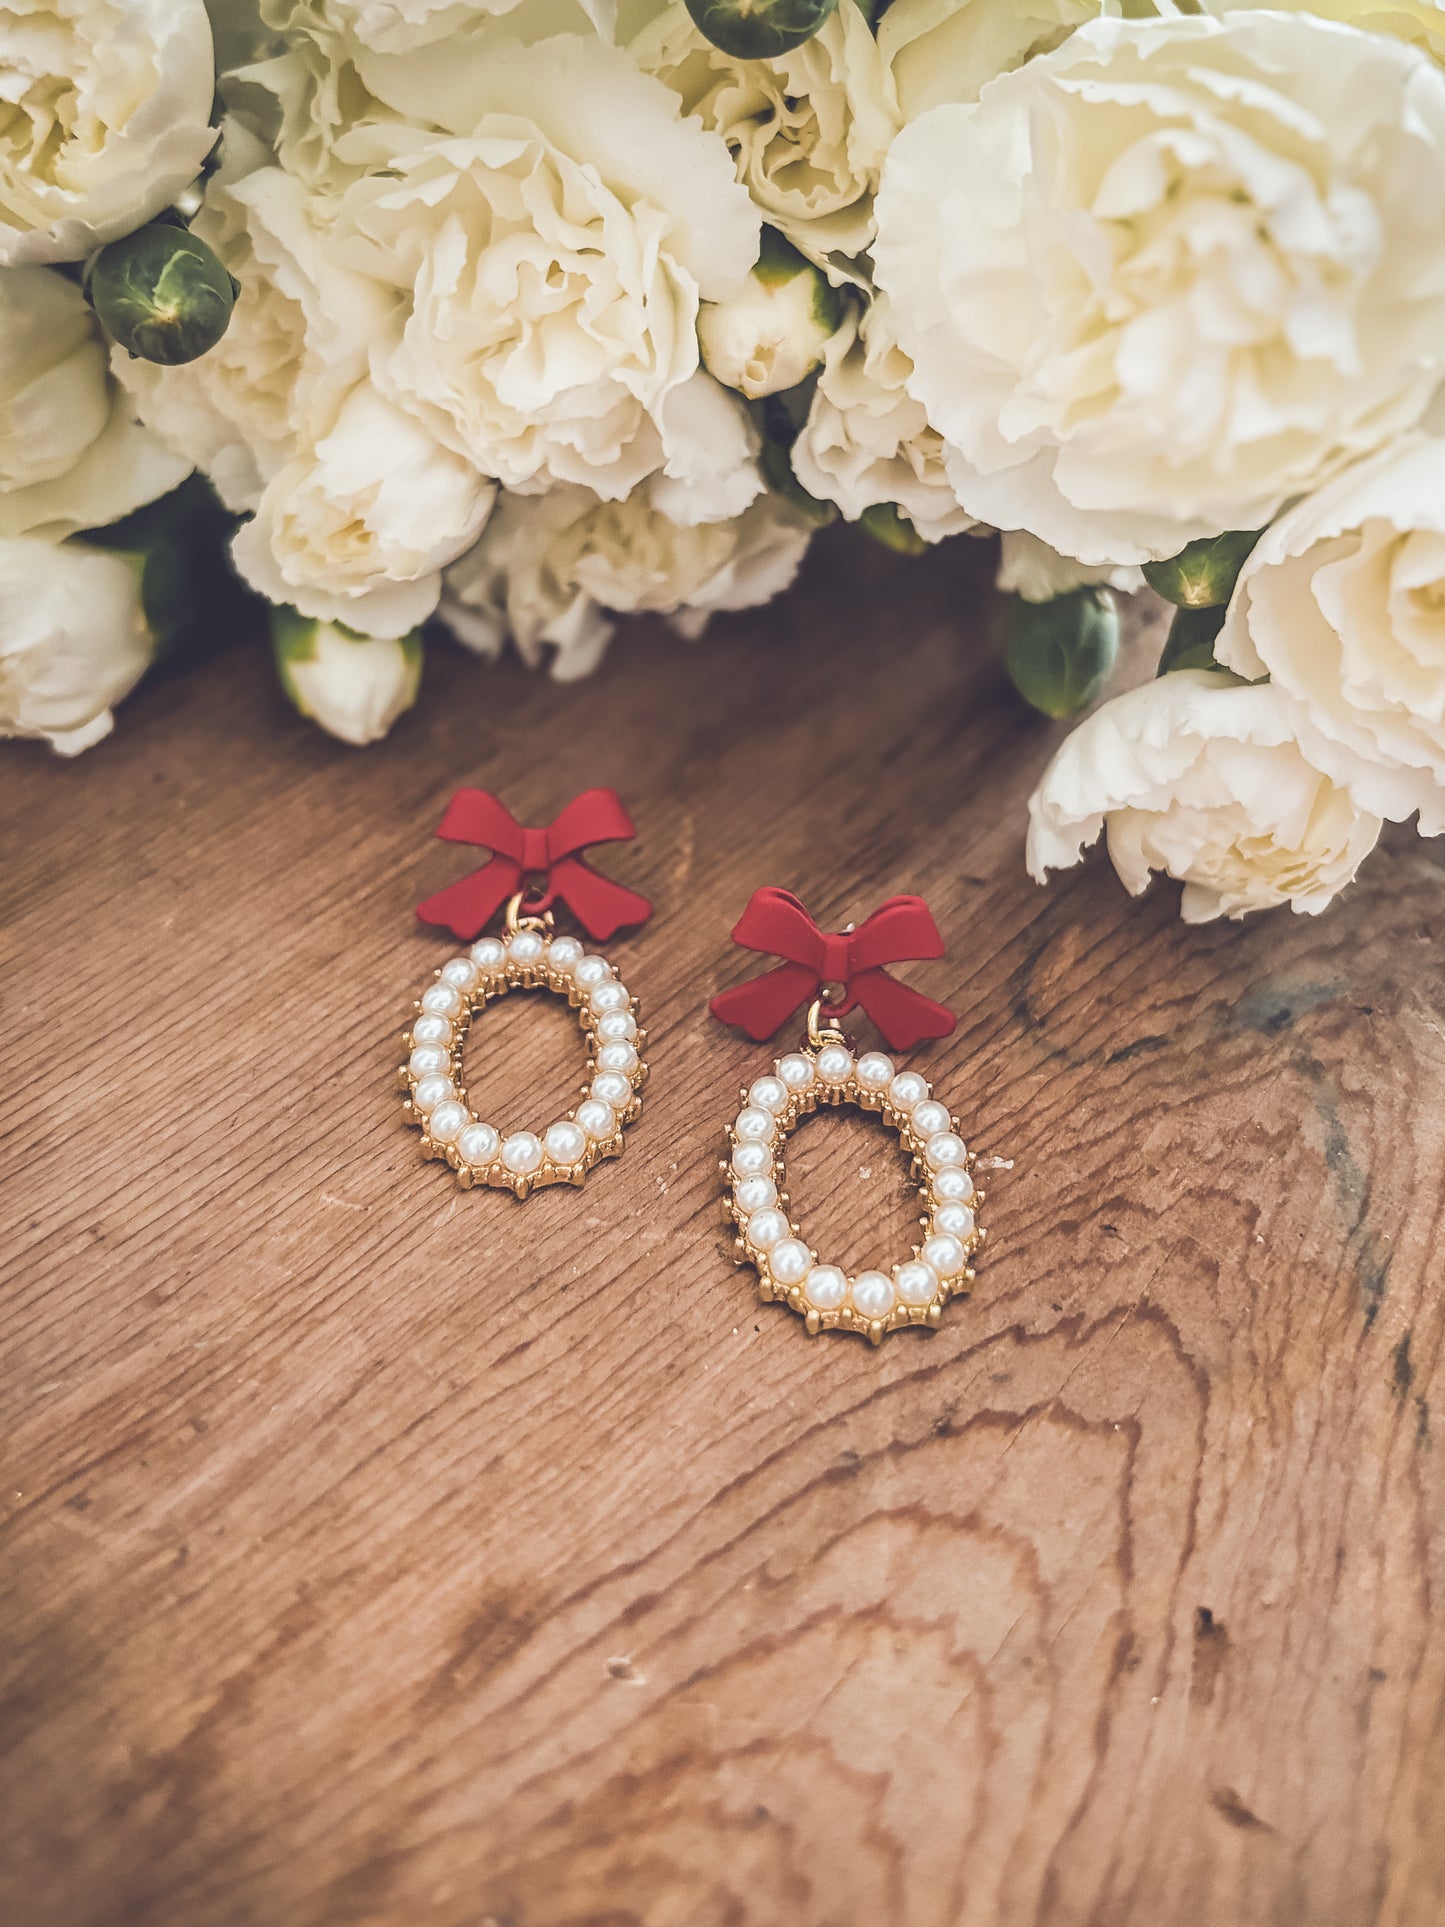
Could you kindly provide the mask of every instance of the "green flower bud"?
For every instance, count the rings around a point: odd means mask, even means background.
[[[686,0],[687,10],[700,32],[723,52],[738,60],[770,59],[792,50],[815,35],[834,11],[839,0]]]
[[[903,555],[918,556],[926,551],[928,544],[912,522],[892,503],[879,503],[866,508],[858,519],[860,527],[883,546]]]
[[[423,660],[422,638],[418,630],[398,640],[367,638],[338,623],[309,619],[290,607],[276,605],[271,612],[273,647],[283,689],[300,713],[342,741],[359,747],[383,738],[397,718],[415,703],[419,690]]]
[[[763,227],[761,255],[741,292],[726,301],[702,303],[696,325],[703,362],[717,380],[755,400],[794,388],[822,363],[825,347],[841,322],[841,298],[818,270],[774,229]]]
[[[1078,589],[1047,602],[1033,603],[1014,597],[1008,613],[1007,668],[1016,688],[1032,706],[1056,720],[1077,715],[1098,696],[1116,660],[1119,640],[1117,611],[1110,591],[1091,586]]]
[[[1176,670],[1191,669],[1214,669],[1219,667],[1214,654],[1214,643],[1223,625],[1226,609],[1222,605],[1205,608],[1180,608],[1173,619],[1156,673],[1161,676]]]
[[[134,357],[165,365],[191,362],[211,349],[227,332],[238,288],[211,248],[184,228],[162,221],[146,226],[100,250],[89,268],[85,288],[102,326]]]
[[[1170,560],[1145,564],[1142,571],[1149,585],[1165,599],[1182,608],[1201,609],[1227,604],[1242,566],[1258,539],[1260,531],[1229,531],[1217,537],[1195,541]]]

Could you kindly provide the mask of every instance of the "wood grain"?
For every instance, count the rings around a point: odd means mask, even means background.
[[[1445,1913],[1445,1455],[1441,1449],[1445,1167],[1445,853],[1398,832],[1333,914],[1186,931],[1170,888],[1134,905],[1100,865],[1041,892],[1022,874],[1022,803],[1056,735],[1013,704],[983,636],[980,555],[961,543],[913,564],[832,542],[811,563],[808,590],[693,647],[639,625],[591,682],[570,688],[434,651],[421,707],[376,751],[348,753],[289,716],[258,653],[143,693],[79,767],[10,748],[1,767],[4,918],[0,1914],[8,1923],[290,1927],[333,1921],[512,1927],[966,1927],[1023,1922],[1140,1927],[1433,1927]],[[715,1165],[728,1105],[762,1053],[706,1020],[708,993],[745,972],[725,933],[754,884],[793,885],[824,920],[843,922],[901,887],[930,897],[952,952],[912,978],[963,1013],[957,1036],[921,1057],[984,1151],[1013,1162],[990,1181],[991,1242],[976,1294],[931,1335],[813,1341],[732,1266]],[[615,946],[651,1029],[654,1082],[625,1156],[575,1192],[461,1194],[402,1126],[391,1080],[408,1006],[439,954],[409,910],[466,860],[428,839],[449,792],[481,780],[536,820],[586,782],[618,784],[643,834],[607,865],[658,900],[655,925]],[[818,1233],[853,1262],[890,1255],[911,1217],[887,1137],[836,1118],[800,1133],[796,1188]],[[576,1081],[575,1034],[546,1000],[514,999],[476,1027],[473,1079],[504,1116],[545,1116]]]

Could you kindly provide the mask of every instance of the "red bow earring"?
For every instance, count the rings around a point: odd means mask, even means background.
[[[771,1036],[794,1013],[807,1004],[806,1039],[742,1092],[742,1106],[728,1131],[728,1155],[722,1165],[728,1215],[736,1227],[738,1262],[755,1268],[762,1300],[780,1299],[805,1318],[807,1329],[863,1332],[875,1343],[906,1324],[937,1328],[947,1299],[966,1294],[975,1277],[970,1261],[985,1240],[976,1214],[985,1200],[974,1184],[973,1159],[948,1108],[934,1099],[927,1080],[876,1049],[856,1054],[838,1020],[861,1009],[895,1051],[953,1032],[957,1021],[947,1009],[890,975],[887,965],[942,956],[944,945],[927,905],[919,897],[891,897],[861,925],[836,934],[822,932],[795,895],[767,887],[755,893],[731,934],[738,945],[780,958],[776,968],[712,999],[712,1013],[759,1042]],[[911,1155],[924,1207],[923,1233],[910,1258],[885,1271],[868,1269],[854,1277],[818,1258],[793,1221],[785,1185],[783,1143],[798,1122],[821,1106],[848,1103],[883,1115]]]
[[[421,1127],[423,1153],[448,1162],[465,1188],[479,1183],[507,1188],[522,1199],[534,1188],[560,1182],[580,1184],[599,1159],[621,1153],[623,1131],[640,1113],[647,1036],[639,1027],[638,1007],[607,958],[555,929],[555,907],[565,905],[590,937],[608,939],[623,925],[644,923],[652,912],[648,900],[590,868],[580,853],[596,843],[630,840],[636,834],[621,801],[612,790],[593,789],[576,798],[545,829],[523,827],[494,795],[465,789],[452,798],[437,834],[445,839],[482,845],[492,853],[486,865],[417,906],[422,922],[445,927],[471,948],[439,966],[406,1035],[407,1060],[400,1072],[408,1121]],[[463,1046],[471,1023],[491,999],[515,990],[538,988],[563,996],[578,1012],[588,1050],[587,1074],[577,1106],[542,1130],[503,1132],[475,1112],[462,1081]],[[479,935],[497,912],[504,912],[502,929],[496,936]]]

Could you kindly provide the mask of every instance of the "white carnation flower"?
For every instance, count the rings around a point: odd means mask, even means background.
[[[767,61],[738,60],[718,49],[698,31],[681,0],[673,0],[629,43],[634,59],[677,91],[685,111],[721,134],[734,158],[738,176],[765,217],[815,263],[830,268],[835,278],[856,279],[851,259],[867,247],[873,235],[872,203],[884,157],[900,122],[891,87],[866,17],[852,0],[843,0],[818,33],[794,50]]]
[[[934,542],[975,527],[974,519],[961,508],[946,469],[942,439],[929,425],[925,409],[906,391],[913,364],[898,346],[887,302],[879,298],[859,317],[849,316],[829,344],[806,422],[792,449],[792,464],[799,481],[814,497],[834,503],[848,520],[857,520],[869,507],[894,503],[927,541]]]
[[[1156,869],[1184,882],[1181,914],[1186,922],[1203,922],[1289,903],[1296,912],[1319,913],[1352,878],[1378,838],[1381,823],[1307,760],[1295,738],[1288,700],[1272,685],[1247,686],[1214,672],[1180,670],[1106,702],[1073,730],[1054,757],[1031,801],[1027,857],[1029,872],[1042,883],[1050,870],[1073,865],[1104,831],[1112,864],[1131,893],[1141,894]]]
[[[1000,561],[996,584],[1000,591],[1017,594],[1025,601],[1045,603],[1083,586],[1103,585],[1125,594],[1139,593],[1145,586],[1143,574],[1136,566],[1088,565],[1056,551],[1030,534],[1014,531],[1001,534]]]
[[[1246,677],[1267,675],[1288,704],[1293,726],[1309,759],[1350,790],[1361,806],[1391,821],[1418,813],[1421,833],[1445,832],[1445,440],[1419,435],[1347,472],[1291,509],[1263,535],[1241,571],[1215,656]]]
[[[237,514],[256,510],[264,487],[288,461],[329,432],[341,403],[366,374],[372,335],[387,315],[386,299],[373,284],[343,269],[302,182],[278,167],[263,164],[267,157],[242,126],[230,119],[223,130],[223,164],[209,182],[192,230],[214,250],[242,287],[227,333],[207,354],[184,366],[162,367],[115,352],[113,369],[134,397],[142,418],[158,435],[208,475],[226,506]]]
[[[613,632],[611,613],[654,613],[666,616],[680,633],[695,639],[713,612],[762,605],[790,586],[808,545],[813,526],[780,497],[765,495],[734,519],[681,526],[658,509],[655,490],[646,483],[624,502],[606,502],[584,489],[563,486],[541,497],[502,496],[489,529],[475,549],[449,570],[441,614],[462,641],[483,653],[495,654],[510,635],[528,665],[537,667],[551,648],[553,676],[573,680],[595,669]]]
[[[902,132],[891,151],[878,201],[877,281],[892,299],[901,345],[916,364],[909,386],[949,445],[948,466],[962,504],[981,520],[1028,531],[1089,563],[1134,562],[1172,555],[1189,540],[1266,522],[1281,505],[1418,420],[1445,367],[1445,75],[1405,43],[1296,14],[1259,11],[1212,18],[1092,22],[1051,53],[987,85],[975,106],[936,106]]]
[[[49,268],[0,268],[0,536],[41,535],[55,539],[115,521],[179,485],[191,468],[136,423],[129,401],[109,378],[107,351],[86,302],[73,282]]]
[[[414,420],[362,385],[345,403],[330,434],[282,467],[266,486],[254,517],[233,538],[232,555],[243,578],[266,598],[327,622],[339,622],[367,636],[398,638],[430,617],[441,593],[441,570],[476,541],[490,511],[496,489],[465,462],[438,445]]]
[[[0,735],[45,739],[60,754],[73,755],[95,744],[113,728],[111,707],[129,692],[149,665],[154,647],[141,602],[139,570],[131,561],[76,542],[56,544],[32,537],[0,539]]]
[[[878,49],[893,81],[902,117],[909,122],[931,107],[945,102],[972,103],[989,81],[1058,46],[1079,26],[1110,10],[1097,0],[893,0],[878,25]]]
[[[758,253],[759,223],[719,138],[681,116],[676,96],[603,43],[565,36],[530,46],[498,45],[470,79],[466,133],[378,125],[342,139],[365,147],[369,169],[335,203],[334,228],[349,264],[390,292],[393,314],[372,349],[377,388],[424,419],[439,440],[512,489],[535,491],[566,480],[618,499],[658,469],[695,495],[698,518],[734,512],[760,487],[740,417],[720,434],[722,394],[700,370],[696,331],[698,304],[736,291]]]
[[[204,0],[23,0],[0,15],[0,85],[4,134],[0,147],[0,264],[75,261],[153,218],[198,174],[213,141],[214,54]]]

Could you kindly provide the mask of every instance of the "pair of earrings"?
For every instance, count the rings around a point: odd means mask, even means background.
[[[763,1300],[782,1300],[805,1319],[808,1331],[853,1330],[874,1340],[906,1325],[938,1326],[944,1304],[973,1283],[972,1258],[984,1241],[971,1156],[953,1118],[922,1076],[877,1049],[856,1053],[839,1021],[857,1007],[897,1051],[955,1029],[953,1013],[888,975],[887,964],[942,956],[944,946],[926,904],[917,897],[892,897],[858,928],[824,934],[792,894],[769,887],[756,891],[731,935],[740,946],[781,959],[774,969],[712,1000],[712,1013],[761,1043],[806,1006],[806,1035],[742,1092],[722,1168],[739,1263],[753,1267]],[[582,1182],[600,1159],[621,1154],[624,1131],[639,1117],[647,1067],[638,1005],[605,955],[556,930],[556,908],[564,904],[590,937],[600,942],[651,917],[649,900],[591,869],[582,852],[600,843],[630,840],[636,833],[615,791],[597,788],[580,795],[545,829],[526,828],[490,793],[464,789],[451,800],[437,835],[490,850],[488,864],[417,906],[422,921],[448,929],[470,949],[440,966],[416,1006],[400,1076],[408,1120],[421,1128],[423,1154],[447,1161],[464,1187],[482,1184],[510,1189],[520,1200],[542,1185]],[[785,1187],[784,1144],[798,1123],[821,1106],[851,1104],[884,1117],[910,1155],[923,1204],[922,1239],[892,1271],[868,1270],[853,1277],[819,1257],[798,1232]],[[462,1079],[462,1053],[469,1027],[488,1002],[516,989],[540,989],[564,997],[578,1014],[589,1056],[582,1099],[569,1114],[538,1131],[501,1132],[472,1111]],[[500,934],[483,934],[500,915]]]

